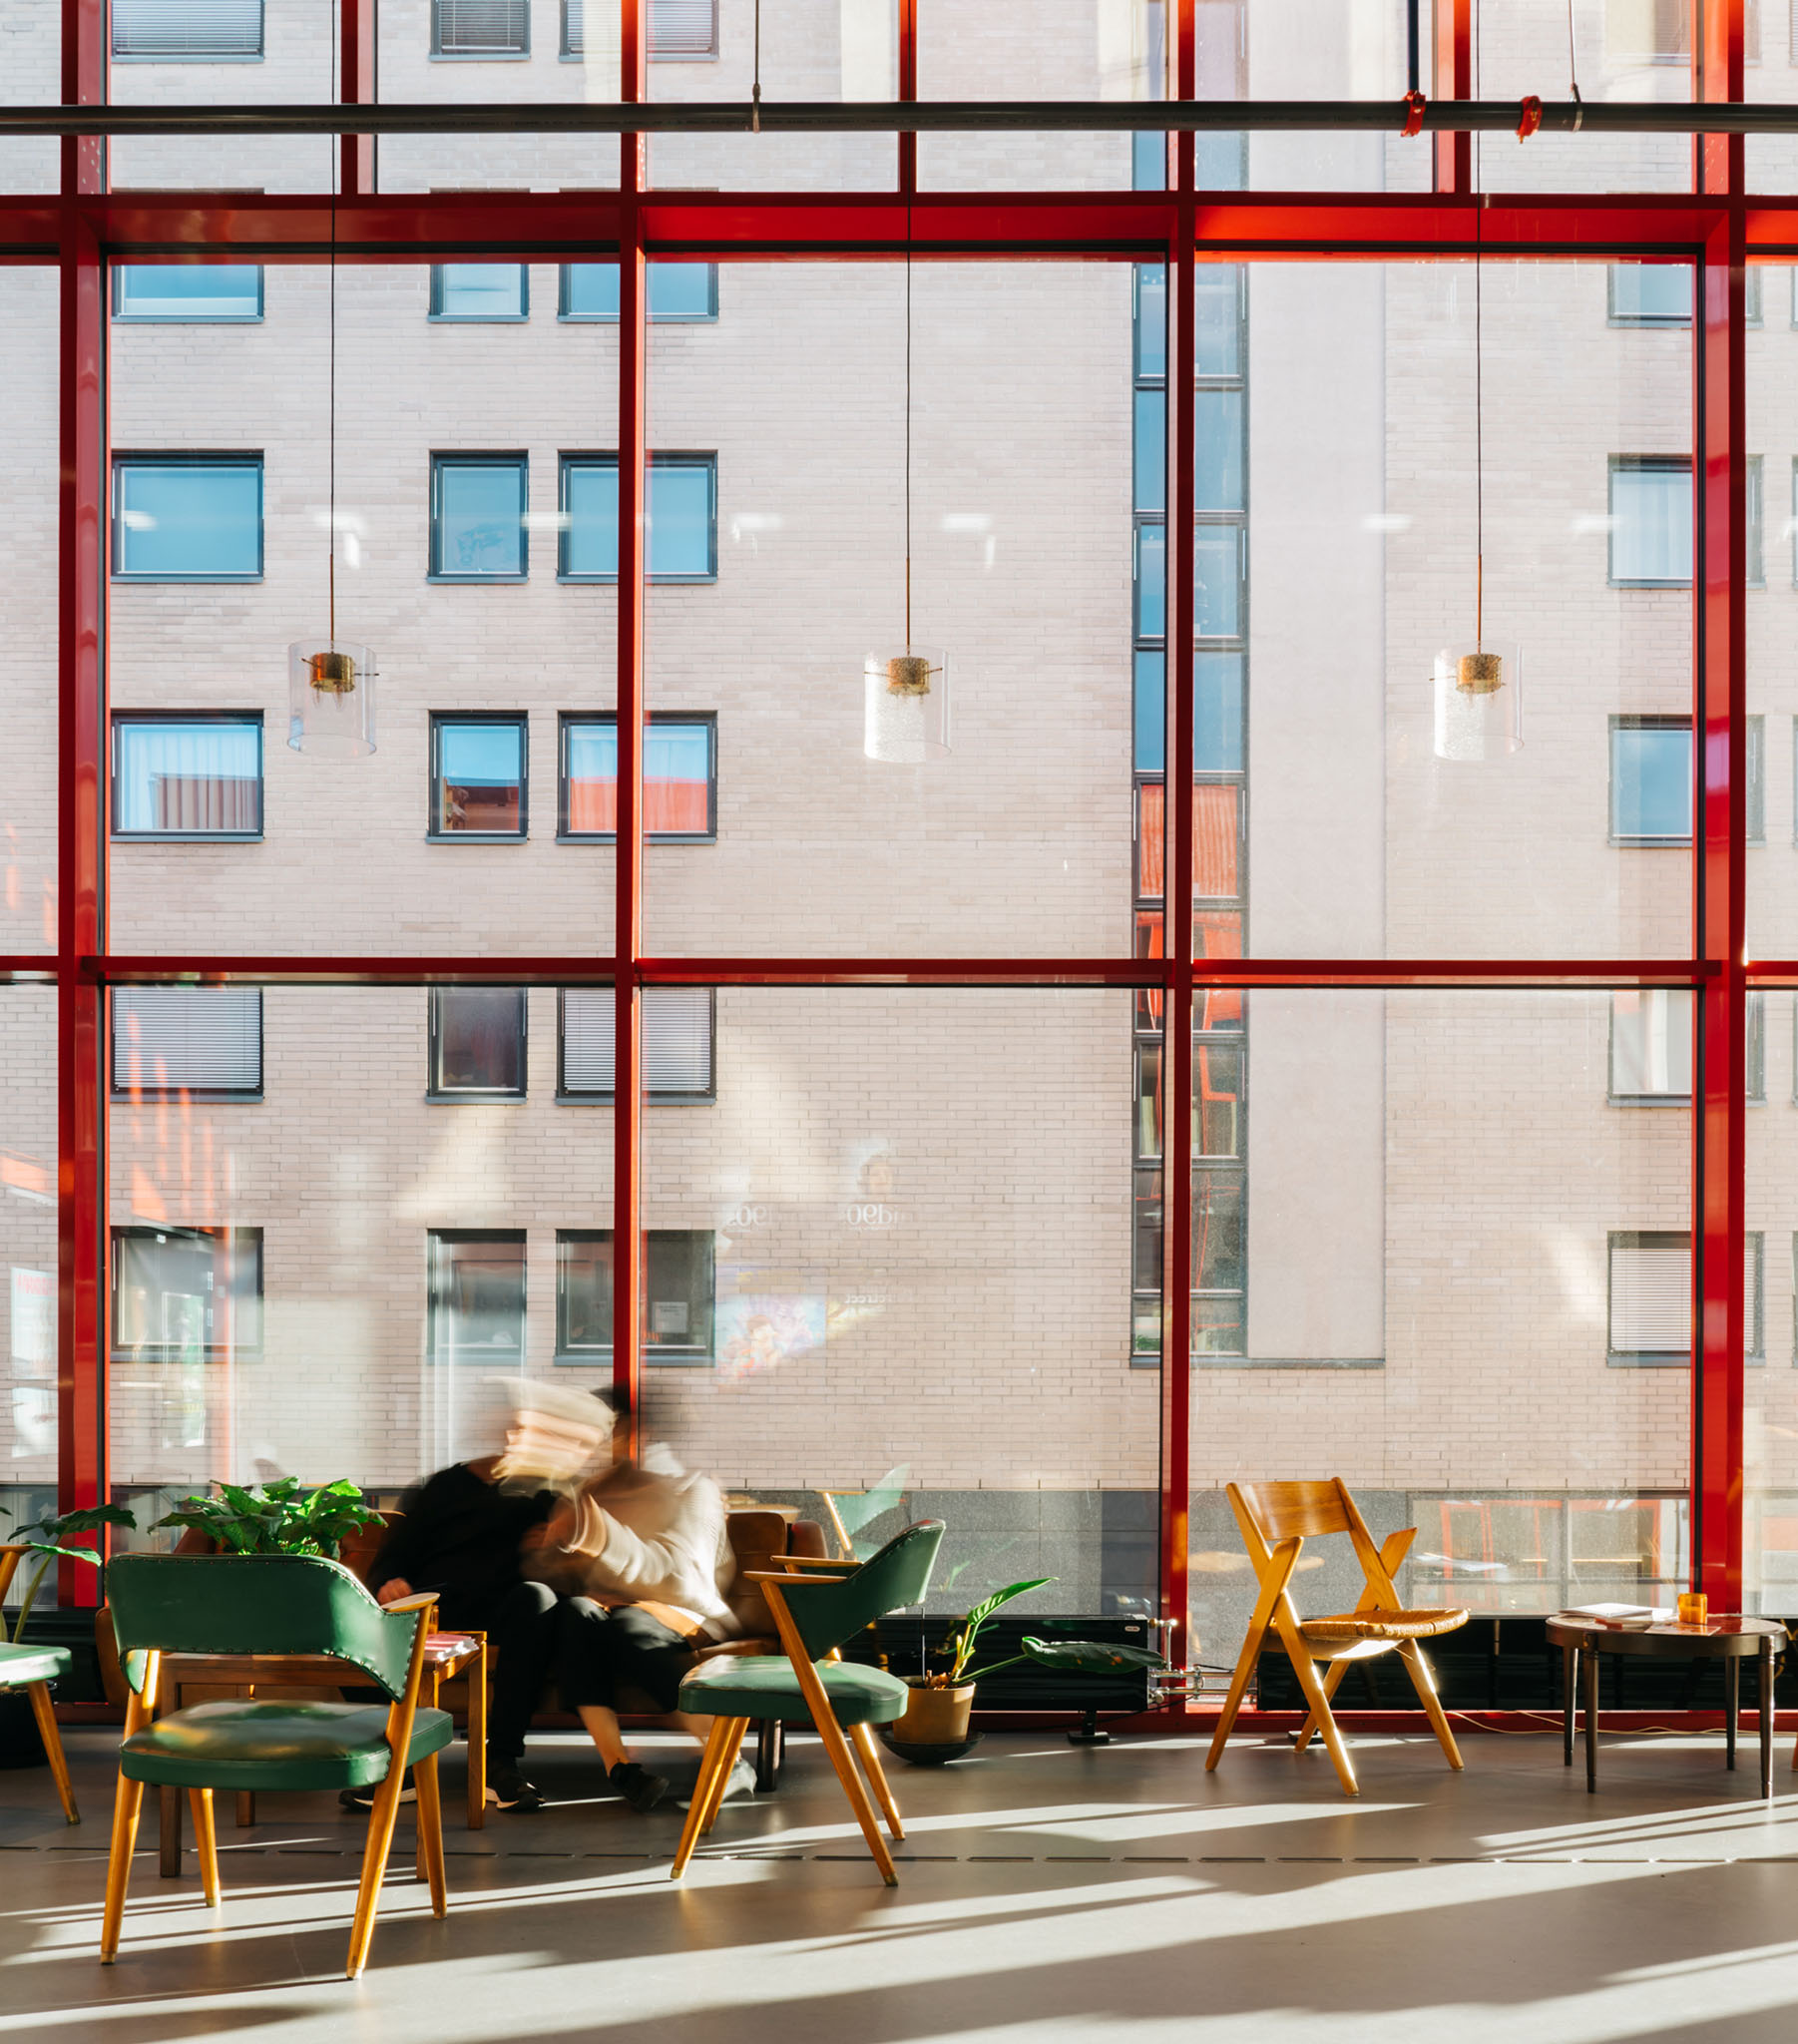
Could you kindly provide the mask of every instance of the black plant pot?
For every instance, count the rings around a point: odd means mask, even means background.
[[[47,1766],[47,1756],[38,1730],[29,1695],[21,1691],[0,1692],[0,1770],[12,1770]]]

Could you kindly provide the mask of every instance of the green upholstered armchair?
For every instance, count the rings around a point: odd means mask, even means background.
[[[102,1937],[102,1962],[115,1959],[145,1784],[189,1790],[207,1902],[220,1902],[212,1791],[338,1789],[380,1784],[371,1811],[346,1971],[354,1979],[365,1964],[405,1767],[413,1767],[423,1860],[435,1916],[447,1912],[437,1758],[452,1736],[449,1713],[418,1707],[425,1639],[433,1624],[435,1598],[423,1595],[382,1608],[338,1562],[310,1556],[198,1556],[126,1554],[108,1570],[112,1616],[130,1696],[120,1766]],[[255,1677],[277,1684],[346,1679],[379,1687],[389,1707],[242,1697],[153,1716],[164,1656],[258,1657]]]
[[[870,1727],[897,1719],[909,1697],[905,1683],[884,1670],[843,1663],[837,1655],[842,1643],[885,1614],[922,1602],[945,1530],[943,1522],[932,1520],[910,1525],[864,1562],[788,1562],[788,1573],[755,1572],[785,1652],[779,1656],[738,1656],[701,1662],[680,1685],[679,1708],[714,1718],[672,1875],[680,1878],[699,1839],[714,1823],[734,1761],[750,1723],[810,1721],[818,1733],[885,1883],[896,1885],[897,1875],[872,1804],[855,1768],[858,1758],[894,1839],[904,1837],[900,1815],[883,1772]]]
[[[72,1659],[68,1649],[0,1642],[0,1689],[23,1689],[27,1692],[68,1822],[73,1824],[79,1821],[71,1780],[49,1696],[49,1684],[68,1675]],[[0,1601],[4,1596],[24,1555],[35,1550],[21,1544],[0,1545]]]

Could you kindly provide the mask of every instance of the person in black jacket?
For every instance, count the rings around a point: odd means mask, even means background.
[[[496,1653],[487,1744],[487,1796],[504,1810],[540,1809],[544,1798],[523,1773],[526,1733],[556,1658],[561,1622],[558,1595],[545,1583],[521,1579],[520,1546],[561,1505],[611,1432],[613,1414],[596,1396],[561,1385],[500,1379],[512,1408],[504,1452],[441,1469],[402,1499],[400,1517],[369,1566],[368,1586],[383,1605],[426,1590],[438,1593],[438,1621],[446,1631],[483,1630]],[[343,1800],[366,1808],[372,1790],[343,1790]]]

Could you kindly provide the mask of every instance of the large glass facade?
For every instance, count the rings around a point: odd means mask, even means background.
[[[13,1207],[9,1482],[83,1504],[282,1471],[390,1492],[483,1439],[497,1376],[637,1387],[645,1420],[739,1495],[875,1534],[915,1511],[950,1521],[942,1599],[1050,1573],[1043,1609],[1155,1612],[1227,1662],[1246,1584],[1219,1492],[1235,1476],[1347,1475],[1380,1526],[1416,1523],[1412,1592],[1501,1614],[1701,1580],[1777,1610],[1798,1543],[1788,1375],[1798,1216],[1783,1178],[1798,952],[1786,911],[1798,752],[1785,691],[1798,436],[1787,395],[1798,217],[1685,137],[1097,132],[818,131],[662,133],[628,159],[614,134],[133,137],[0,156],[9,675],[0,911],[17,1024],[0,1201]],[[1407,79],[1403,8],[1089,0],[982,12],[823,0],[750,1],[650,0],[640,94],[655,104],[924,100],[1397,99]],[[388,102],[610,104],[628,81],[617,5],[409,0],[356,48],[291,0],[118,1],[82,76],[93,105],[312,104],[351,92]],[[1710,10],[1577,3],[1572,57],[1589,101],[1691,99]],[[1564,63],[1562,13],[1485,7],[1422,61],[1429,97],[1521,98]],[[288,644],[327,635],[374,649],[375,752],[340,764],[288,743]],[[1504,648],[1522,750],[1454,758],[1434,671]],[[46,104],[57,89],[42,7],[0,0]],[[620,986],[637,989],[640,1110],[618,1114]],[[1771,97],[1787,25],[1753,19],[1746,96]],[[932,752],[878,757],[931,693]]]

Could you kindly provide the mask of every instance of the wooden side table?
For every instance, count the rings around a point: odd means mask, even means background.
[[[181,1708],[183,1691],[190,1687],[222,1688],[240,1696],[253,1696],[258,1687],[301,1688],[355,1686],[360,1678],[356,1670],[330,1657],[315,1655],[251,1656],[168,1654],[164,1657],[155,1708],[157,1716]],[[469,1829],[485,1827],[487,1689],[487,1643],[485,1633],[434,1633],[426,1638],[420,1708],[437,1708],[442,1683],[465,1673],[468,1679],[466,1812]],[[160,1874],[175,1879],[183,1874],[183,1791],[165,1788],[159,1791]],[[256,1821],[253,1793],[236,1795],[236,1824],[242,1828]]]
[[[1788,1640],[1785,1627],[1776,1621],[1732,1615],[1711,1618],[1705,1625],[1689,1627],[1671,1623],[1630,1630],[1607,1627],[1590,1620],[1564,1613],[1547,1621],[1547,1642],[1562,1649],[1564,1672],[1564,1765],[1573,1765],[1575,1691],[1579,1691],[1584,1723],[1587,1791],[1596,1792],[1596,1773],[1599,1655],[1607,1653],[1665,1659],[1720,1658],[1724,1661],[1726,1766],[1735,1769],[1741,1664],[1750,1655],[1757,1660],[1761,1795],[1771,1797],[1774,1725],[1773,1676],[1775,1652]]]

